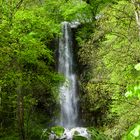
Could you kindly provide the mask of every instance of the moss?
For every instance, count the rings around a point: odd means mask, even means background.
[[[64,128],[60,126],[55,126],[57,127],[52,127],[51,130],[52,131],[58,136],[62,136],[62,135],[64,132]]]
[[[75,136],[77,135],[73,136],[73,140],[87,140],[87,138],[80,136]]]

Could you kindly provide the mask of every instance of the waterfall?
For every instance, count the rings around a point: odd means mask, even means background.
[[[78,102],[77,91],[77,81],[76,74],[74,70],[74,66],[73,47],[72,33],[71,28],[78,28],[76,27],[80,24],[77,22],[70,23],[68,22],[63,22],[62,25],[62,35],[59,41],[58,68],[58,72],[64,76],[65,77],[65,81],[61,84],[59,88],[60,100],[61,111],[60,114],[60,119],[59,123],[56,124],[64,127],[64,131],[62,135],[60,136],[58,136],[55,132],[51,131],[51,133],[49,136],[49,140],[57,140],[55,139],[62,140],[72,140],[75,135],[79,136],[88,140],[92,139],[89,137],[91,137],[87,130],[87,128],[82,127],[78,127],[77,118],[78,120],[78,107],[77,100]]]
[[[66,22],[63,22],[62,25],[62,36],[59,41],[59,49],[58,68],[58,72],[64,75],[65,79],[65,82],[59,87],[60,99],[61,111],[60,122],[59,126],[60,125],[66,128],[73,128],[77,126],[78,109],[77,108],[77,88],[76,73],[75,73],[73,68],[74,68],[73,50],[72,47],[72,34],[71,30],[70,23]]]

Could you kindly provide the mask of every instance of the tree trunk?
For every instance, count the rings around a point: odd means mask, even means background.
[[[17,105],[18,111],[17,110],[18,115],[17,113],[18,124],[18,128],[20,140],[25,140],[25,136],[24,121],[24,105],[22,91],[22,87],[20,83],[18,84],[17,93],[17,103],[18,107]]]

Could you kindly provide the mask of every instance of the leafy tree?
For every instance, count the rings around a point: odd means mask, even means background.
[[[53,63],[54,63],[52,50],[47,46],[54,37],[54,35],[59,33],[59,25],[54,23],[54,21],[48,18],[44,8],[39,6],[39,7],[27,9],[29,7],[23,6],[19,7],[17,2],[13,1],[9,6],[4,0],[3,5],[2,22],[0,26],[2,30],[1,39],[0,57],[1,65],[1,111],[1,124],[2,128],[7,127],[16,126],[13,128],[17,128],[16,125],[17,123],[20,136],[20,139],[27,139],[29,132],[26,131],[28,128],[30,116],[33,107],[38,105],[41,103],[45,108],[49,107],[56,102],[57,94],[56,95],[58,83],[60,81],[60,77],[54,70]],[[10,16],[6,8],[11,12]],[[45,97],[47,97],[45,101],[41,101]],[[7,112],[3,111],[7,108]],[[11,123],[11,125],[8,124]],[[2,134],[5,135],[5,133]]]
[[[77,40],[80,41],[81,47],[79,50],[79,57],[80,62],[83,66],[82,75],[82,80],[81,87],[84,91],[81,97],[82,110],[83,114],[87,114],[83,118],[88,120],[90,117],[89,124],[93,124],[99,127],[103,126],[102,128],[106,134],[114,139],[120,139],[122,135],[126,132],[129,126],[133,124],[139,120],[138,115],[139,117],[139,102],[137,98],[129,99],[124,96],[127,89],[135,90],[138,89],[139,82],[139,78],[138,73],[134,68],[135,64],[139,63],[139,40],[137,26],[135,19],[134,12],[135,10],[133,5],[131,2],[122,0],[123,1],[113,1],[110,3],[105,3],[108,5],[105,7],[99,8],[98,16],[96,16],[95,27],[90,33],[90,37],[80,39],[81,30],[78,35]]]

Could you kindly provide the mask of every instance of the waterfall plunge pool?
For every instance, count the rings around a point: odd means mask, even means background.
[[[49,136],[49,140],[57,140],[55,139],[60,140],[71,140],[76,139],[74,140],[78,139],[77,140],[79,139],[84,140],[90,140],[90,135],[87,130],[86,128],[81,127],[78,127],[70,129],[65,128],[63,129],[63,133],[61,133],[61,136],[56,135],[56,133],[52,131],[50,135]]]
[[[53,127],[50,129],[44,129],[41,137],[45,140],[91,140],[91,135],[87,128],[79,127],[74,128],[70,129],[64,128],[60,126],[55,126],[57,127]]]
[[[44,128],[41,138],[41,140],[108,140],[108,138],[103,134],[97,130],[93,127],[83,128],[85,127],[77,127],[70,129],[65,128],[61,126],[56,126],[51,128],[45,129]]]

